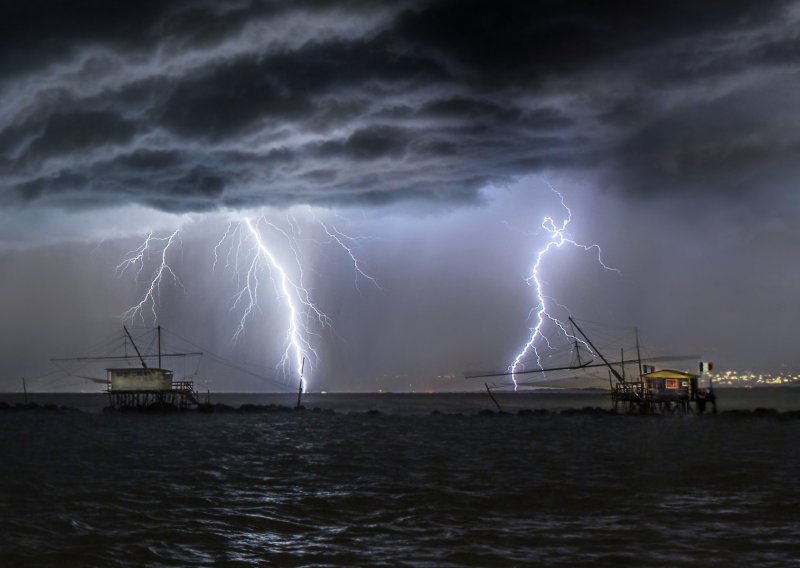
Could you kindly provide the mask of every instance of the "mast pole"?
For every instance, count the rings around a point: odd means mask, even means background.
[[[602,354],[594,345],[588,337],[577,324],[570,315],[569,320],[575,327],[584,338],[590,346],[598,355],[609,369],[614,376],[620,381],[624,383],[625,381],[623,377],[619,373],[608,361]]]
[[[22,380],[25,406],[26,405],[28,404],[28,398],[25,378],[23,375]]]
[[[582,363],[580,351],[578,343],[578,339],[575,335],[574,330],[574,325],[573,327],[573,331],[574,347],[577,357],[577,363],[579,367],[582,366]]]
[[[157,332],[158,354],[158,369],[162,368],[161,353],[161,327],[159,324],[157,327]]]
[[[141,362],[144,369],[148,368],[146,363],[128,330],[126,326],[123,325],[123,328],[127,336],[130,340]]]

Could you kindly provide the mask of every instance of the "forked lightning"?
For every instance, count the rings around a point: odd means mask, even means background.
[[[601,248],[596,244],[588,245],[580,244],[567,236],[566,230],[572,219],[572,212],[566,204],[563,195],[549,185],[550,190],[558,196],[562,206],[566,211],[566,215],[559,224],[550,216],[544,216],[541,226],[549,235],[549,239],[542,249],[537,252],[534,264],[530,274],[525,280],[534,290],[535,306],[530,312],[535,324],[530,329],[530,336],[509,367],[515,390],[518,386],[515,374],[524,370],[524,360],[531,351],[538,367],[542,369],[540,353],[536,345],[541,342],[550,347],[550,341],[548,335],[542,330],[548,321],[556,328],[556,333],[560,333],[571,340],[580,342],[587,350],[592,351],[587,344],[569,332],[564,322],[554,316],[550,307],[551,303],[563,308],[552,299],[545,294],[540,274],[543,261],[553,249],[561,249],[565,244],[588,251],[596,250],[598,261],[603,268],[610,271],[619,272],[617,269],[608,267],[603,261]]]

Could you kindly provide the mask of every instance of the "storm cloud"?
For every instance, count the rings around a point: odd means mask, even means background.
[[[315,389],[361,390],[464,389],[463,370],[506,368],[529,336],[535,299],[529,281],[532,260],[553,235],[541,228],[544,215],[568,226],[569,239],[601,246],[603,261],[620,272],[602,270],[593,247],[552,251],[542,267],[544,292],[579,318],[642,329],[642,345],[659,353],[701,353],[724,369],[800,369],[795,343],[800,267],[797,263],[800,161],[800,1],[713,0],[704,2],[399,0],[391,2],[296,0],[167,1],[66,3],[31,0],[0,5],[0,311],[0,382],[14,388],[20,376],[50,378],[41,366],[54,354],[79,355],[91,338],[103,339],[146,291],[159,257],[155,252],[137,269],[119,275],[119,262],[151,235],[158,242],[180,230],[168,260],[179,282],[165,282],[144,324],[158,323],[227,358],[273,368],[284,352],[286,311],[263,277],[261,310],[235,342],[230,339],[242,321],[234,300],[242,291],[241,263],[220,244],[241,219],[265,216],[264,236],[335,324],[331,329],[311,329],[319,358],[310,379]],[[218,390],[268,388],[221,372],[202,384]],[[320,220],[351,236],[352,258],[319,225]],[[63,382],[34,383],[35,388],[68,388]],[[353,272],[354,257],[373,281]],[[299,255],[285,248],[292,238],[300,245]]]
[[[91,207],[136,204],[176,213],[305,203],[330,206],[383,204],[407,200],[451,203],[476,202],[481,188],[545,170],[600,168],[610,188],[641,197],[669,194],[754,195],[761,191],[791,192],[798,173],[800,139],[795,109],[800,55],[800,6],[787,1],[728,1],[692,3],[453,1],[417,2],[145,2],[129,3],[83,2],[77,7],[48,2],[22,2],[0,8],[0,174],[3,206]]]

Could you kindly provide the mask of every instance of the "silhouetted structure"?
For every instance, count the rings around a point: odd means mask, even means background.
[[[141,363],[142,368],[107,368],[108,391],[111,408],[123,410],[130,409],[186,409],[195,408],[199,403],[192,381],[173,381],[173,371],[161,368],[161,340],[160,325],[157,329],[158,337],[158,368],[149,368],[126,327],[122,326]]]
[[[601,359],[602,363],[595,363],[593,359],[585,362],[581,359],[577,336],[573,337],[574,341],[574,352],[578,360],[568,365],[528,370],[465,374],[466,378],[498,377],[571,370],[581,372],[598,367],[607,367],[609,374],[609,385],[611,393],[612,411],[616,413],[625,413],[648,414],[704,412],[708,403],[712,404],[712,412],[716,413],[716,400],[710,380],[708,389],[699,388],[699,379],[704,375],[668,369],[655,371],[655,367],[642,365],[643,361],[652,362],[663,360],[687,359],[689,357],[653,357],[642,359],[639,347],[638,332],[636,332],[636,358],[626,360],[621,350],[619,361],[609,361],[576,322],[570,316],[569,321],[591,349],[591,353]],[[636,363],[638,367],[638,374],[626,377],[625,366]],[[701,373],[712,370],[712,363],[700,362]],[[488,394],[500,411],[500,406],[493,396],[491,387],[485,383]],[[515,381],[515,386],[530,385],[534,383],[519,383]]]
[[[618,381],[612,393],[612,401],[613,409],[618,412],[636,412],[645,414],[671,412],[687,413],[692,410],[690,404],[697,401],[700,393],[698,386],[700,375],[674,370],[661,370],[642,374],[639,381]]]

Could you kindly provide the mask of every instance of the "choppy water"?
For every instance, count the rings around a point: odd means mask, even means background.
[[[502,416],[430,414],[430,410],[477,410],[488,407],[482,397],[458,395],[404,398],[405,405],[377,396],[340,398],[338,413],[192,414],[141,415],[86,413],[0,413],[0,565],[163,566],[208,565],[339,566],[517,566],[522,565],[607,566],[788,566],[800,564],[800,419],[722,417]],[[362,412],[376,407],[380,414]]]

